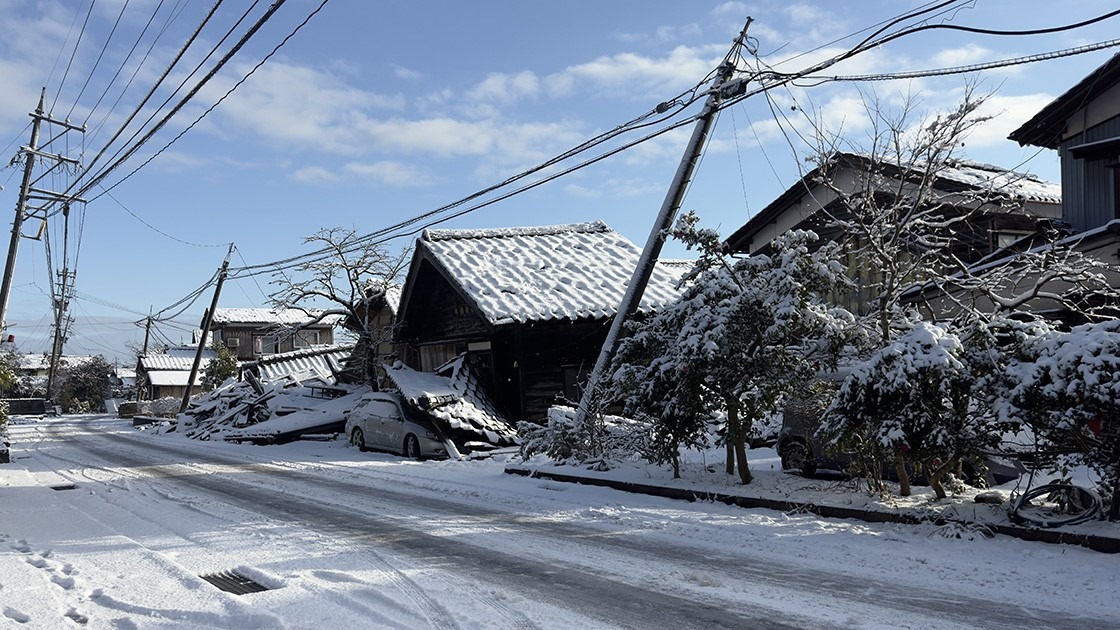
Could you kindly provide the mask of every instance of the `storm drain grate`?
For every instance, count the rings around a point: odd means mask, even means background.
[[[72,490],[76,489],[76,484],[62,484],[60,485],[50,486],[51,489],[57,491]]]
[[[206,575],[200,575],[199,577],[224,591],[240,595],[270,590],[269,588],[242,575],[232,571],[225,571]]]

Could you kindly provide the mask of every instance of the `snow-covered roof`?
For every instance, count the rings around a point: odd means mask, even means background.
[[[343,363],[353,351],[353,345],[338,345],[336,346],[324,346],[271,355],[262,358],[248,365],[257,365],[260,378],[265,381],[273,381],[286,376],[302,377],[311,374],[329,383],[337,382],[336,375],[343,367]]]
[[[188,347],[171,347],[162,352],[150,353],[139,358],[140,367],[146,372],[172,370],[184,370],[189,372],[193,363],[197,349]],[[214,350],[210,348],[205,348],[202,357],[199,368],[202,371],[216,355]]]
[[[147,373],[147,378],[150,384],[156,386],[186,386],[190,375],[190,369],[185,370],[164,370],[152,371]],[[202,376],[201,371],[195,377],[195,384],[198,385]]]
[[[634,271],[640,254],[639,248],[603,223],[597,222],[522,228],[459,230],[425,230],[418,243],[445,272],[447,279],[456,285],[490,323],[496,325],[519,322],[590,318],[595,319],[613,316]],[[647,312],[674,301],[680,296],[675,286],[687,269],[685,264],[658,263],[640,305],[640,311]]]
[[[243,324],[254,324],[291,326],[305,324],[313,320],[322,311],[295,309],[241,308],[215,308],[212,323],[216,325]],[[336,314],[332,314],[325,317],[315,325],[333,326],[341,320],[343,316]]]
[[[50,355],[44,354],[24,354],[19,356],[18,363],[19,361],[18,369],[27,371],[46,370],[50,369]],[[59,361],[61,366],[71,366],[82,365],[91,361],[94,357],[86,355],[61,355]]]
[[[963,160],[957,160],[949,163],[946,168],[938,172],[938,177],[977,189],[997,192],[1010,198],[1053,203],[1061,203],[1061,186],[1057,183],[1043,180],[1032,174],[1019,172],[988,164]]]
[[[452,375],[447,377],[436,374],[416,371],[398,362],[392,366],[385,366],[387,376],[397,387],[408,401],[435,417],[446,422],[451,428],[468,430],[485,436],[490,443],[497,445],[514,442],[516,431],[512,424],[501,415],[460,356],[451,365]]]

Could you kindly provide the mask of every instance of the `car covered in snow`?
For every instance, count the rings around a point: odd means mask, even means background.
[[[345,431],[351,443],[363,451],[369,449],[397,453],[414,459],[435,458],[444,458],[448,456],[448,449],[445,441],[441,439],[434,423],[421,412],[408,405],[399,394],[384,392],[375,392],[363,395],[356,406],[346,413]]]

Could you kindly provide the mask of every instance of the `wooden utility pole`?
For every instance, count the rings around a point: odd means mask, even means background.
[[[48,172],[61,163],[79,164],[77,160],[60,155],[41,152],[38,146],[41,125],[43,121],[62,126],[65,132],[71,130],[84,132],[84,126],[79,127],[66,122],[52,119],[44,114],[45,88],[43,88],[36,111],[30,114],[33,120],[29,145],[21,149],[25,154],[24,170],[19,195],[17,200],[15,216],[3,277],[0,283],[0,333],[7,333],[7,313],[17,254],[24,220],[27,215],[28,200],[36,196],[49,201],[54,201],[65,197],[49,191],[34,189],[32,176],[36,157],[54,160],[55,164]]]
[[[205,314],[202,323],[202,333],[186,386],[179,413],[185,412],[188,408],[194,381],[195,381],[209,334],[214,312],[217,306],[222,286],[227,274],[234,244],[232,242],[218,274],[215,290],[210,307]]]
[[[722,102],[729,87],[729,80],[735,70],[734,59],[739,48],[745,45],[747,30],[753,20],[749,18],[712,82],[707,99],[697,119],[697,123],[640,257],[627,289],[617,310],[606,338],[578,405],[575,423],[577,427],[588,427],[588,417],[592,402],[611,358],[617,347],[624,322],[637,310],[667,235],[681,206],[686,189],[702,152],[703,146]],[[734,87],[739,88],[746,85],[736,83]]]

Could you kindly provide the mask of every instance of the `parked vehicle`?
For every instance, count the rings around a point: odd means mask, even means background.
[[[775,447],[781,461],[782,469],[812,478],[830,478],[845,477],[854,457],[848,453],[831,453],[817,435],[824,409],[827,405],[823,398],[806,397],[786,402],[782,424]],[[1021,463],[1011,456],[990,453],[985,456],[983,476],[978,474],[974,463],[965,461],[963,465],[966,481],[974,485],[982,482],[988,486],[1000,485],[1018,478],[1025,470]],[[897,481],[897,473],[893,465],[883,466],[881,473],[884,479]],[[910,482],[915,485],[927,485],[924,476],[914,473]]]
[[[351,443],[364,451],[368,449],[397,453],[414,459],[435,458],[444,458],[448,456],[446,444],[440,438],[433,422],[419,411],[412,408],[397,394],[382,392],[375,392],[363,396],[358,404],[351,410],[347,412],[345,429]]]

